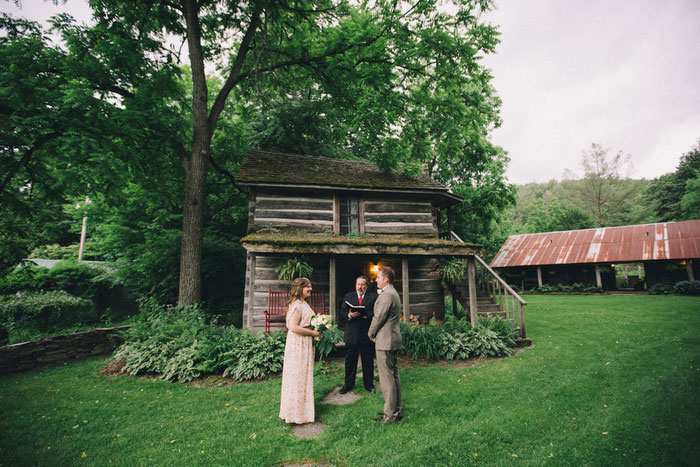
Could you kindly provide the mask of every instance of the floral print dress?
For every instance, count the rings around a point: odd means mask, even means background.
[[[313,422],[315,417],[313,383],[314,357],[313,337],[299,334],[289,331],[287,335],[283,365],[280,412],[279,417],[290,423],[300,424]],[[308,327],[314,312],[306,301],[296,300],[290,306],[287,316],[287,328],[291,327],[289,321],[293,310],[300,310],[301,316],[299,326]]]

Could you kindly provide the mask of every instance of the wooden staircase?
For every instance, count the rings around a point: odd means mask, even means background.
[[[461,304],[474,324],[479,316],[497,316],[515,323],[518,336],[517,342],[520,347],[531,345],[531,340],[526,338],[523,308],[527,303],[494,271],[477,255],[468,255],[466,259],[467,273],[461,278],[452,282],[448,282],[447,286],[454,299]],[[457,234],[451,233],[453,238],[461,242]],[[475,308],[476,313],[472,313],[472,307]]]

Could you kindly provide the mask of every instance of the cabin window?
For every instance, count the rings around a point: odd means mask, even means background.
[[[359,197],[344,196],[340,198],[340,235],[346,235],[350,233],[360,233]]]

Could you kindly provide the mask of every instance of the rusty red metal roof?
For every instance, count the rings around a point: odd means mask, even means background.
[[[489,266],[498,268],[507,267],[564,264],[637,262],[656,260],[691,259],[700,258],[700,220],[589,229],[530,234],[513,235],[508,238]]]

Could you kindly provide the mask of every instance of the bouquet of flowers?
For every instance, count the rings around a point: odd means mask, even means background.
[[[336,342],[340,342],[342,339],[342,333],[329,315],[318,314],[312,317],[311,319],[309,328],[323,333],[321,337],[314,337],[315,344],[320,354],[321,358],[328,356],[333,349]]]

